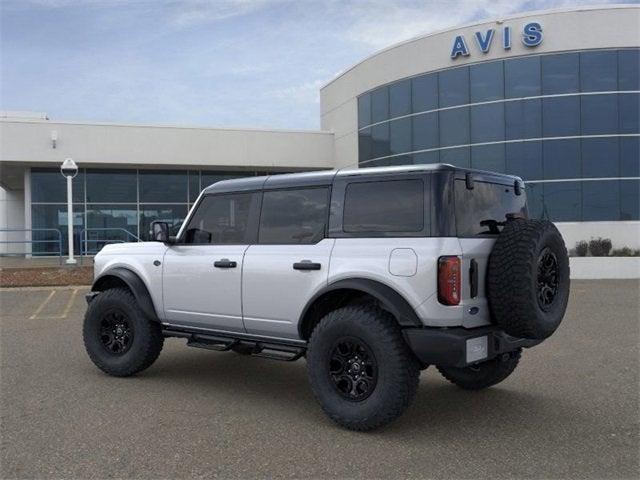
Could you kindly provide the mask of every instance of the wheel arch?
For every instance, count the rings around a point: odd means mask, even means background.
[[[300,338],[308,340],[313,329],[328,309],[338,308],[362,297],[369,297],[379,302],[380,306],[392,314],[401,327],[412,327],[421,326],[422,324],[414,309],[402,295],[392,288],[378,281],[364,278],[354,278],[342,280],[332,283],[315,294],[306,304],[299,318],[298,327]]]
[[[159,319],[149,291],[146,285],[139,275],[131,270],[123,267],[116,267],[106,271],[94,280],[91,289],[92,292],[101,292],[111,288],[125,287],[131,291],[135,298],[140,308],[148,319],[159,322]]]

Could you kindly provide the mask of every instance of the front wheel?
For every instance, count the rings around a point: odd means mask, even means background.
[[[312,333],[307,352],[308,373],[313,393],[327,415],[339,425],[352,430],[365,431],[383,426],[401,415],[411,402],[417,390],[420,370],[420,365],[409,350],[402,337],[400,329],[392,316],[387,312],[368,304],[341,308],[326,315]]]
[[[507,353],[504,353],[493,359],[479,364],[461,368],[451,367],[437,367],[438,371],[448,380],[452,383],[466,390],[478,390],[490,387],[503,381],[514,371],[518,364],[521,356],[521,348]]]
[[[83,337],[86,350],[90,358],[96,366],[108,374],[115,376],[129,376],[148,368],[158,357],[163,346],[164,339],[159,324],[149,320],[140,309],[133,295],[129,290],[122,288],[113,288],[105,291],[96,296],[90,304],[85,316],[83,328]]]

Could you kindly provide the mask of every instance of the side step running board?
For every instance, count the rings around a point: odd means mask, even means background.
[[[163,335],[169,337],[187,338],[187,346],[217,351],[227,351],[231,350],[235,347],[239,347],[248,354],[252,356],[284,361],[294,361],[304,356],[307,347],[252,339],[243,339],[185,331],[183,330],[163,329]]]

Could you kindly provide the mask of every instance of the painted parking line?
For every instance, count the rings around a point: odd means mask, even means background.
[[[54,296],[56,292],[56,290],[52,290],[50,293],[40,305],[36,310],[29,318],[32,320],[36,318],[39,315],[49,302]]]
[[[78,292],[78,289],[74,289],[68,301],[62,314],[58,317],[53,317],[56,318],[64,319],[68,317],[69,312],[73,305]]]

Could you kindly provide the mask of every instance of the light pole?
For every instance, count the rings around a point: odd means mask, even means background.
[[[65,263],[73,265],[77,263],[74,257],[73,232],[73,206],[72,183],[72,179],[78,174],[78,168],[72,158],[66,158],[60,168],[62,175],[66,178],[67,184],[67,208],[68,230],[68,240],[69,256]]]

